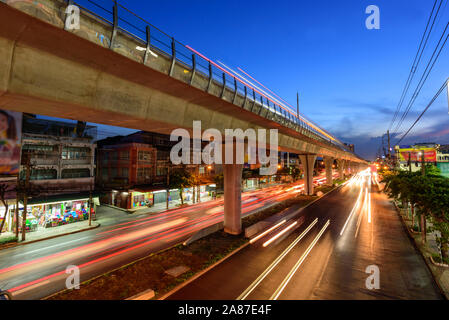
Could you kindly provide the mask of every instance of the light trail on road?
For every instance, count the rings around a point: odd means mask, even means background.
[[[290,230],[299,223],[296,221],[295,221],[292,223],[287,227],[282,230],[267,241],[264,244],[263,242],[263,247],[267,247],[269,245],[284,234],[288,232]]]
[[[285,257],[304,237],[315,225],[318,221],[317,217],[290,245],[270,264],[258,277],[241,295],[237,297],[237,300],[245,300],[254,290],[266,277]]]
[[[104,231],[94,233],[93,242],[45,255],[0,269],[0,280],[14,280],[14,284],[8,289],[16,296],[25,292],[29,295],[37,286],[40,290],[51,283],[54,287],[65,275],[65,266],[70,265],[75,265],[79,267],[82,275],[84,269],[96,265],[95,269],[89,268],[89,274],[92,274],[92,270],[105,270],[109,264],[116,263],[118,257],[124,256],[118,259],[129,259],[134,255],[149,254],[149,250],[155,246],[162,248],[186,240],[189,236],[202,229],[223,220],[223,200],[222,199],[166,211],[153,216],[120,223]],[[304,188],[303,184],[296,183],[287,187],[283,186],[275,186],[245,193],[242,198],[245,202],[242,206],[242,217],[293,196]],[[45,252],[46,248],[40,248],[32,252]],[[48,248],[58,250],[59,244]],[[314,180],[324,181],[322,177],[318,177]],[[22,252],[21,256],[26,257],[26,252]],[[33,280],[33,275],[37,275],[39,277]],[[46,274],[46,270],[53,271]],[[71,240],[74,244],[77,240]]]
[[[270,298],[270,300],[277,300],[290,281],[301,265],[307,257],[321,237],[327,228],[330,224],[330,220],[329,219],[312,242],[286,277]]]
[[[345,231],[346,228],[349,222],[354,214],[357,210],[359,206],[361,197],[362,197],[363,190],[362,187],[359,193],[358,197],[355,203],[353,208],[350,213],[340,233],[340,236],[342,236]]]

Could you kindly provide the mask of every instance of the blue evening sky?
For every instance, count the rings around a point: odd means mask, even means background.
[[[343,0],[339,1],[233,0],[195,0],[149,1],[128,0],[120,2],[181,42],[189,45],[214,60],[219,60],[235,68],[240,67],[291,104],[296,106],[296,92],[300,91],[300,112],[345,142],[354,143],[358,154],[369,159],[374,157],[380,146],[381,136],[388,128],[409,72],[434,1],[430,0]],[[449,121],[447,96],[445,91],[404,143],[431,142],[449,143]],[[407,129],[449,75],[449,44],[447,44],[400,131]],[[444,0],[439,17],[406,100],[407,103],[449,18],[449,4]],[[372,3],[380,8],[380,30],[368,30],[365,26],[365,8]],[[100,132],[116,131],[101,125]]]

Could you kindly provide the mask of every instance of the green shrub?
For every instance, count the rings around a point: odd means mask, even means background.
[[[17,242],[17,237],[13,236],[9,237],[6,237],[2,239],[0,237],[0,244],[6,244],[8,243]]]

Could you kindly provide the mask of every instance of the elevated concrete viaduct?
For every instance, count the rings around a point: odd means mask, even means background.
[[[365,161],[347,150],[331,136],[313,124],[293,116],[252,89],[223,73],[222,81],[213,74],[209,60],[209,75],[194,62],[200,57],[192,52],[192,65],[180,60],[176,50],[179,44],[172,39],[172,54],[153,46],[149,40],[145,41],[118,27],[116,15],[110,21],[81,9],[79,30],[65,31],[67,1],[57,0],[21,1],[4,1],[0,3],[0,108],[10,110],[92,122],[169,134],[175,129],[183,128],[191,132],[193,120],[201,120],[203,129],[215,128],[224,134],[224,129],[278,129],[279,134],[278,145],[281,150],[299,154],[305,169],[306,193],[313,193],[312,175],[314,163],[317,155],[340,161],[348,161],[365,165]],[[225,227],[228,232],[236,234],[241,232],[240,221],[240,195],[241,165],[226,165],[224,169],[225,181]],[[329,184],[332,177],[328,177]]]

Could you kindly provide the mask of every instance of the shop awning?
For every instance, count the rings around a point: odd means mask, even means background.
[[[70,194],[65,194],[55,195],[36,197],[28,200],[28,205],[33,205],[37,204],[50,203],[61,202],[78,200],[89,199],[89,192],[80,192],[82,193]],[[102,196],[103,194],[99,192],[92,192],[92,198],[96,198]],[[20,202],[23,203],[23,201]]]
[[[151,192],[163,190],[166,190],[166,187],[164,186],[139,186],[130,189],[129,192],[140,192],[142,193]]]

